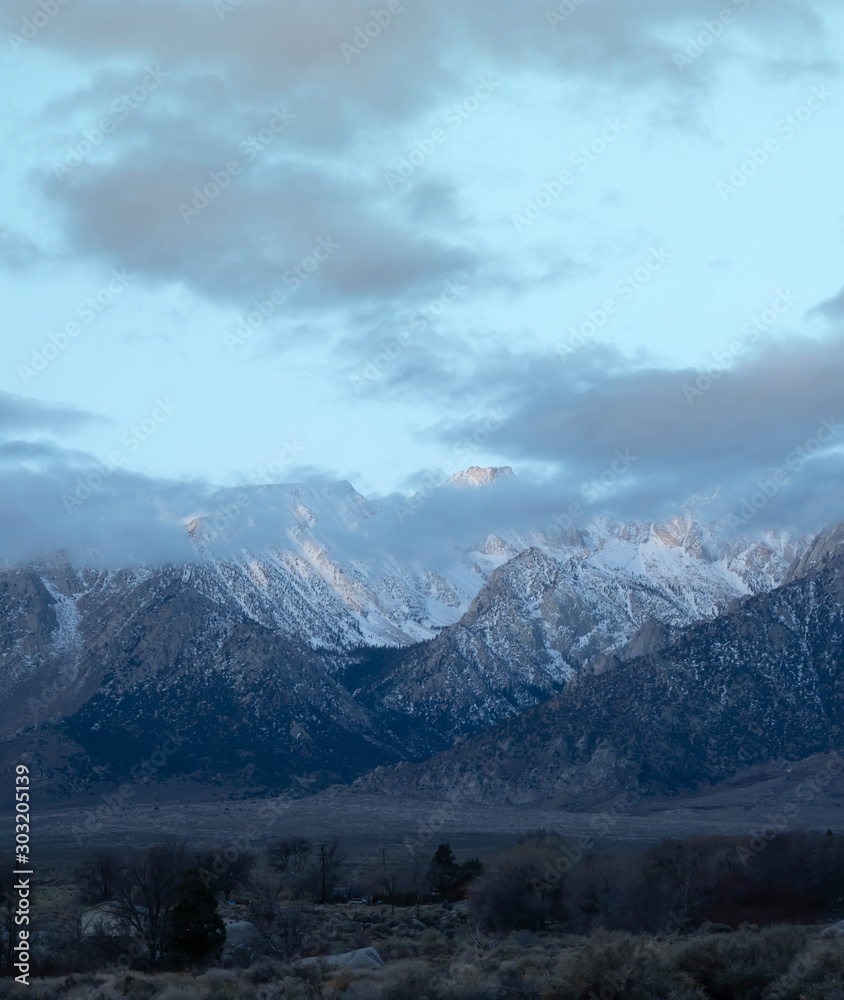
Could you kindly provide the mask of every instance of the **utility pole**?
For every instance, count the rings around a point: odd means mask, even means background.
[[[326,857],[325,850],[325,845],[320,843],[321,871],[321,901],[322,905],[325,905],[326,899],[325,864]]]

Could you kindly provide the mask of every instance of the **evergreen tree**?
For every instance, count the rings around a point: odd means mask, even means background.
[[[225,927],[217,909],[217,900],[198,869],[192,869],[185,874],[179,888],[178,900],[173,911],[171,949],[173,957],[185,961],[194,962],[206,960],[210,958],[219,959],[226,937]]]
[[[460,879],[460,869],[455,856],[448,844],[439,845],[430,865],[428,878],[431,888],[445,895]]]

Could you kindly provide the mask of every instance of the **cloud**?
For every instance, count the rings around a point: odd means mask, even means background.
[[[25,234],[0,227],[0,269],[15,271],[25,269],[39,262],[42,258],[42,253],[33,241]]]
[[[268,0],[252,0],[216,13],[212,2],[150,0],[142,5],[106,0],[90,0],[84,5],[68,5],[35,41],[88,61],[102,55],[165,60],[182,67],[212,66],[228,72],[243,96],[299,86],[319,87],[340,106],[356,105],[386,121],[401,119],[482,59],[504,65],[553,71],[562,75],[639,85],[658,83],[685,90],[691,74],[680,75],[670,55],[688,31],[713,18],[713,6],[705,0],[688,0],[681,6],[670,0],[650,0],[633,6],[625,0],[588,0],[571,4],[561,23],[547,16],[562,5],[543,0],[513,3],[509,0],[405,1],[398,12],[374,22],[372,0],[294,0],[281,6]],[[731,34],[745,33],[762,41],[769,62],[794,69],[822,49],[820,16],[829,4],[784,0],[774,5],[735,0],[728,4],[737,16]],[[33,14],[29,0],[12,0],[3,6],[2,25],[7,32],[19,31],[24,18]],[[737,44],[728,36],[708,54],[710,62],[730,58]],[[360,49],[350,54],[343,44]]]
[[[191,158],[156,158],[154,150],[111,165],[81,168],[70,178],[47,180],[46,191],[59,212],[71,244],[81,252],[98,256],[159,282],[179,280],[203,296],[247,309],[254,298],[264,299],[276,287],[291,299],[287,309],[343,307],[375,300],[382,302],[408,294],[455,273],[471,273],[479,267],[478,256],[454,242],[423,236],[409,224],[383,210],[380,188],[319,168],[286,161],[256,164],[221,141],[216,155],[201,163]],[[236,161],[243,172],[231,176],[226,166]],[[217,165],[209,174],[208,163]]]
[[[829,321],[835,322],[844,317],[844,288],[837,295],[821,303],[809,310],[808,317],[819,316]]]
[[[0,391],[0,441],[6,439],[9,435],[35,431],[47,431],[57,433],[70,433],[86,425],[102,421],[103,418],[96,414],[65,405],[45,403],[26,397]]]
[[[74,254],[88,254],[161,282],[180,281],[207,299],[245,307],[271,290],[329,234],[341,244],[338,253],[307,282],[291,283],[286,313],[408,300],[429,284],[459,272],[488,287],[501,287],[502,267],[486,268],[453,183],[416,176],[406,185],[406,197],[389,197],[380,174],[382,149],[389,148],[396,130],[451,102],[483,71],[535,73],[547,83],[581,81],[603,93],[612,86],[653,88],[660,106],[679,100],[684,107],[702,88],[697,66],[679,73],[671,52],[688,27],[712,14],[707,0],[678,4],[665,0],[632,5],[625,0],[584,0],[561,25],[549,25],[550,2],[407,0],[399,11],[363,33],[373,18],[370,0],[228,4],[219,14],[211,2],[153,0],[145,4],[94,0],[67,6],[27,45],[52,48],[85,61],[135,61],[137,71],[101,67],[88,87],[48,104],[45,118],[53,125],[83,109],[91,119],[117,102],[122,116],[97,153],[67,173],[42,172],[41,183]],[[781,41],[794,71],[805,45],[807,65],[818,58],[823,45],[815,6],[803,1],[763,5],[736,0],[737,26],[706,54],[706,80],[744,32],[758,38],[775,59]],[[280,107],[296,117],[260,149],[249,142],[273,121]],[[1,14],[6,31],[14,32],[31,12],[27,0],[13,0]],[[158,81],[141,102],[123,101],[151,73]],[[226,175],[230,163],[238,164],[238,176]],[[61,139],[80,139],[69,130]]]
[[[99,415],[66,406],[0,392],[0,565],[12,565],[50,556],[60,551],[80,562],[119,566],[164,562],[190,558],[183,518],[197,503],[199,484],[169,483],[107,467],[90,454],[35,435],[69,435],[104,420]]]
[[[78,482],[91,475],[97,463],[78,465],[62,456],[51,463],[43,462],[38,470],[0,467],[0,562],[9,565],[21,564],[61,553],[76,563],[119,568],[142,565],[152,566],[173,562],[189,561],[194,558],[182,519],[185,506],[191,502],[191,490],[184,486],[118,472],[108,483],[90,492],[78,508],[68,509],[63,498],[78,495]]]
[[[593,515],[607,514],[624,519],[656,520],[690,509],[707,522],[720,524],[727,536],[756,534],[772,526],[809,532],[841,519],[844,505],[844,421],[836,375],[844,361],[844,341],[781,343],[718,369],[666,371],[632,363],[608,351],[583,351],[566,362],[568,391],[561,390],[561,358],[503,355],[463,385],[464,391],[499,403],[469,420],[441,422],[429,432],[444,445],[442,463],[417,475],[407,491],[364,502],[348,484],[317,485],[325,470],[288,468],[285,479],[306,480],[304,490],[317,499],[315,534],[339,560],[391,557],[444,569],[487,535],[547,531],[561,518],[584,526]],[[170,481],[143,476],[49,441],[20,439],[13,434],[40,428],[63,431],[88,416],[14,397],[0,396],[0,559],[7,564],[28,561],[61,552],[77,562],[116,567],[191,562],[197,558],[186,525],[197,516],[213,517],[244,490],[213,492],[207,483]],[[285,494],[248,487],[248,516],[229,518],[217,554],[283,548],[292,507]],[[483,489],[455,489],[444,485],[452,474],[483,461],[490,452],[508,457],[519,474]],[[339,513],[332,496],[347,506]]]
[[[499,462],[543,472],[545,483],[521,480],[477,495],[437,492],[403,521],[399,495],[385,500],[384,543],[422,554],[488,530],[528,529],[583,495],[628,453],[636,459],[588,508],[647,518],[718,487],[726,511],[839,414],[834,375],[844,361],[840,341],[788,343],[743,353],[694,395],[699,372],[667,369],[605,349],[585,347],[572,358],[502,346],[503,334],[493,332],[477,347],[494,300],[467,329],[466,310],[418,319],[411,347],[383,372],[374,366],[388,342],[452,280],[466,282],[468,298],[556,285],[584,270],[565,229],[540,247],[515,248],[511,228],[495,230],[508,211],[490,195],[481,218],[473,217],[461,172],[418,171],[394,194],[384,184],[383,168],[405,153],[398,140],[468,92],[481,73],[494,73],[510,84],[508,114],[526,99],[559,95],[580,113],[633,94],[653,128],[688,129],[723,69],[738,61],[752,73],[780,80],[831,64],[822,27],[830,3],[787,0],[773,4],[725,0],[737,18],[703,57],[680,69],[672,56],[715,10],[709,0],[582,0],[559,22],[547,15],[562,8],[553,0],[404,0],[401,11],[361,35],[383,5],[366,0],[231,0],[227,7],[205,0],[89,0],[64,5],[17,53],[20,60],[50,52],[94,70],[84,87],[49,101],[40,120],[51,152],[31,178],[65,240],[66,260],[100,259],[143,278],[148,289],[177,283],[237,316],[265,306],[276,288],[286,297],[266,324],[332,340],[329,365],[346,366],[345,379],[375,370],[367,391],[386,407],[395,398],[441,401],[447,413],[474,407],[479,416],[440,422],[427,437],[441,444],[453,471],[496,454]],[[31,437],[79,429],[92,415],[0,395],[0,446],[5,542],[17,553],[51,546],[101,550],[110,559],[186,558],[183,519],[203,502],[205,486],[144,478],[118,469],[103,478],[96,457]],[[763,515],[805,521],[836,516],[838,456],[825,450],[796,470]],[[0,244],[0,263],[12,268],[36,263],[38,251],[27,237],[10,233]],[[9,0],[0,13],[0,24],[11,33],[34,14],[31,0]],[[117,124],[91,154],[72,152],[103,113]],[[492,188],[502,194],[519,166],[480,161]],[[490,409],[506,415],[483,446],[469,447]],[[78,507],[64,503],[89,477],[103,480]],[[840,314],[840,297],[820,307],[829,316]]]
[[[710,515],[725,516],[778,470],[790,481],[778,487],[763,519],[809,526],[844,517],[844,415],[839,376],[844,364],[844,337],[821,340],[787,340],[760,348],[744,342],[740,351],[713,351],[711,365],[700,370],[659,368],[630,360],[610,348],[584,347],[572,354],[556,355],[499,351],[480,360],[465,380],[438,372],[418,372],[418,384],[445,397],[460,394],[499,408],[507,415],[490,444],[504,462],[554,470],[552,478],[574,496],[596,497],[591,508],[629,517],[657,517],[686,502],[690,497],[719,491],[719,502]],[[476,421],[442,422],[436,430],[443,443],[454,444],[471,432]],[[634,462],[620,476],[612,473],[622,464],[618,456],[632,456]]]

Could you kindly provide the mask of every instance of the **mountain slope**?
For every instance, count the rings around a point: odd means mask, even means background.
[[[184,744],[161,777],[183,774],[202,782],[233,781],[256,788],[281,788],[303,778],[316,787],[353,777],[375,764],[399,759],[401,754],[383,743],[371,717],[333,676],[333,663],[246,617],[237,603],[204,593],[203,570],[173,567],[154,573],[117,574],[117,578],[88,581],[66,568],[65,581],[77,594],[76,652],[72,658],[45,660],[38,673],[38,686],[15,688],[13,701],[19,707],[15,725],[6,729],[10,753],[33,749],[49,777],[45,791],[74,792],[90,781],[128,781],[133,767],[161,746],[169,733],[178,733]],[[71,599],[57,591],[45,599],[44,619],[53,622],[47,639],[60,639],[59,606]]]
[[[255,788],[284,787],[305,775],[313,787],[354,778],[370,767],[406,758],[422,759],[553,696],[588,663],[611,662],[629,648],[645,654],[659,648],[690,623],[715,616],[733,600],[779,582],[792,556],[803,553],[784,534],[723,544],[713,530],[681,517],[660,525],[620,523],[597,517],[580,531],[491,534],[455,556],[446,571],[400,558],[387,547],[383,509],[341,483],[266,487],[219,494],[189,526],[198,558],[187,565],[111,571],[72,567],[60,559],[0,572],[0,663],[7,697],[2,712],[2,736],[57,762],[57,782],[83,784],[107,773],[117,780],[177,725],[189,746],[170,767],[201,781],[230,780]],[[510,470],[473,470],[447,488],[497,489]]]
[[[354,785],[361,790],[443,797],[456,787],[472,801],[494,804],[530,803],[570,807],[606,801],[631,786],[651,795],[674,795],[717,783],[756,765],[778,760],[798,760],[842,745],[844,729],[844,551],[826,549],[821,565],[773,591],[746,598],[716,619],[689,628],[662,651],[628,660],[603,671],[587,670],[551,700],[420,765],[404,764],[362,778]],[[479,780],[466,784],[465,776],[475,774]]]
[[[391,660],[389,668],[359,681],[355,696],[374,710],[386,710],[390,726],[418,756],[434,753],[461,735],[494,725],[559,691],[583,666],[599,657],[620,653],[634,640],[640,652],[666,644],[672,633],[694,622],[714,617],[737,598],[781,577],[793,550],[785,543],[781,554],[770,544],[747,542],[721,547],[697,525],[679,519],[667,525],[622,525],[599,520],[595,533],[585,532],[554,553],[535,547],[524,550],[492,573],[465,615],[432,641]]]

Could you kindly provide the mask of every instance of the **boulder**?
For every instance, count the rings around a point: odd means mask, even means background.
[[[378,969],[383,967],[384,963],[377,951],[373,946],[341,954],[327,956],[319,958],[310,958],[301,960],[294,965],[298,968],[304,968],[315,965],[324,964],[327,969],[332,970],[346,969],[357,971]]]

